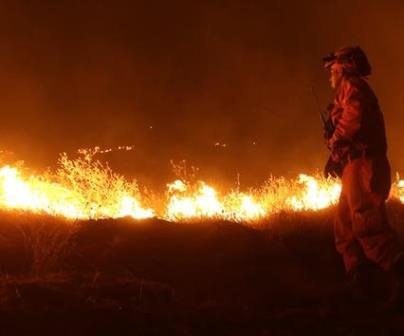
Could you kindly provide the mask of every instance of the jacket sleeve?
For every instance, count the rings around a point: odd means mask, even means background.
[[[341,99],[341,103],[343,110],[340,118],[335,126],[335,130],[329,142],[330,148],[335,148],[342,144],[352,141],[361,127],[364,107],[364,98],[359,87],[352,83],[348,82],[345,87]]]

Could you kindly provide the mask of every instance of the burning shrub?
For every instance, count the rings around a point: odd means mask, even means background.
[[[113,172],[109,166],[93,159],[96,150],[83,150],[78,158],[74,160],[69,159],[66,154],[62,154],[59,160],[59,169],[54,173],[49,171],[41,175],[23,176],[20,170],[14,167],[6,166],[0,169],[0,183],[1,187],[0,200],[0,205],[7,208],[28,210],[36,212],[43,212],[54,215],[61,215],[70,219],[113,218],[127,216],[138,218],[153,217],[153,211],[149,209],[143,209],[140,205],[139,200],[140,194],[136,182],[128,182],[121,176]]]
[[[75,196],[81,210],[89,218],[113,218],[127,216],[132,216],[138,218],[144,218],[153,216],[153,211],[149,209],[145,210],[139,205],[140,193],[136,181],[129,182],[122,176],[113,172],[109,166],[93,159],[94,156],[97,152],[97,148],[93,150],[82,150],[78,152],[82,155],[74,160],[70,160],[65,153],[60,156],[59,163],[59,168],[56,174],[58,182],[72,192]]]

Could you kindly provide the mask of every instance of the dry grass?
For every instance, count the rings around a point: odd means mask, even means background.
[[[106,329],[109,334],[124,334],[123,329],[131,330],[133,334],[201,335],[218,334],[247,335],[290,335],[303,334],[336,335],[356,335],[355,330],[359,325],[358,314],[345,313],[338,316],[326,316],[317,306],[325,293],[342,282],[342,263],[333,246],[332,224],[335,208],[312,212],[280,212],[251,227],[222,221],[204,221],[176,224],[157,220],[137,221],[130,219],[70,222],[60,218],[21,212],[0,212],[0,309],[2,313],[0,331],[12,331],[5,334],[32,334],[33,325],[51,325],[42,335],[63,334],[57,317],[63,316],[63,324],[71,328],[64,334],[74,335],[102,334]],[[400,236],[404,236],[404,205],[389,201],[388,210],[392,225]],[[371,330],[386,331],[391,322],[400,331],[404,330],[401,322],[378,318],[372,320]],[[15,263],[22,257],[27,261],[17,274],[12,273],[5,262]],[[77,254],[88,263],[84,265],[66,257]],[[361,324],[369,323],[369,316],[362,316]],[[11,318],[12,322],[4,329],[1,328]],[[15,324],[23,331],[15,332]],[[12,255],[5,255],[11,250],[16,252]]]
[[[64,258],[72,251],[74,244],[73,238],[78,226],[71,223],[64,223],[56,225],[54,223],[42,222],[43,221],[33,224],[20,224],[19,227],[24,240],[25,248],[28,256],[31,260],[31,272],[35,275],[41,275],[54,272],[63,267],[62,263]]]
[[[0,247],[3,251],[24,248],[24,255],[30,266],[29,270],[31,274],[38,275],[60,271],[65,268],[64,261],[66,257],[74,252],[76,233],[80,231],[86,221],[73,222],[60,217],[54,217],[47,215],[33,214],[26,212],[16,212],[3,211],[0,216]],[[327,231],[332,234],[332,229],[335,207],[332,207],[318,211],[284,212],[278,212],[268,218],[253,222],[244,223],[246,226],[266,232],[271,236],[279,237],[298,234],[307,231]],[[404,205],[396,201],[390,201],[387,206],[391,225],[398,234],[400,239],[404,239]],[[200,225],[205,223],[207,227],[214,225],[216,219],[195,219],[189,222],[191,226],[196,224]],[[185,222],[180,225],[187,225]]]
[[[3,211],[0,211],[0,253],[2,257],[1,263],[3,267],[1,269],[2,273],[7,273],[12,268],[13,272],[29,274],[29,276],[40,276],[60,271],[65,267],[65,259],[74,249],[74,238],[79,229],[78,223],[61,217],[55,217],[44,214],[34,214],[22,211]],[[17,267],[12,267],[14,263]]]

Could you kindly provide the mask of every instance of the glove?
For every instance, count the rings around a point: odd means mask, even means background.
[[[335,161],[332,156],[331,154],[327,161],[324,170],[324,175],[326,178],[330,177],[337,178],[337,177],[341,178],[344,166],[344,164],[340,161]]]
[[[334,132],[335,128],[330,118],[329,119],[328,118],[324,124],[323,136],[327,143],[330,140]]]

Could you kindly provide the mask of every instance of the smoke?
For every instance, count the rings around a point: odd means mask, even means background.
[[[3,149],[13,150],[38,167],[49,165],[56,161],[57,153],[64,151],[72,152],[79,147],[133,145],[134,150],[121,156],[112,155],[105,157],[123,171],[146,181],[165,181],[169,172],[169,160],[187,159],[189,163],[200,167],[202,174],[216,180],[232,181],[239,172],[242,182],[247,184],[260,182],[270,174],[289,176],[322,168],[327,154],[322,142],[318,108],[311,91],[313,85],[324,107],[332,97],[320,60],[323,55],[342,45],[360,45],[368,54],[375,72],[371,80],[385,114],[393,171],[404,169],[404,159],[401,154],[403,97],[401,93],[404,79],[402,63],[404,52],[401,42],[404,36],[404,5],[399,1],[380,2],[358,1],[248,1],[196,2],[97,1],[91,0],[84,3],[79,1],[12,1],[0,4],[0,34],[2,43],[0,57],[0,108],[2,115],[0,126],[0,139]]]

